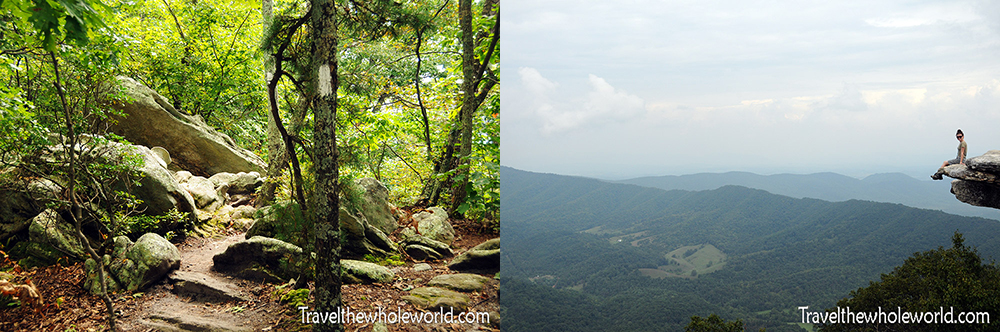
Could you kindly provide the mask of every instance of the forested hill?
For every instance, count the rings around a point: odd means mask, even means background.
[[[958,201],[949,193],[950,183],[944,182],[922,181],[901,173],[886,173],[876,174],[860,179],[834,173],[760,175],[746,172],[727,172],[725,173],[704,173],[676,176],[659,176],[645,177],[623,180],[618,182],[669,190],[706,190],[715,189],[727,185],[736,185],[763,190],[776,194],[799,198],[807,197],[831,201],[842,201],[854,199],[904,204],[908,206],[939,210],[958,215],[983,217],[1000,220],[1000,210],[973,206]]]
[[[706,191],[669,191],[583,178],[525,172],[502,166],[503,266],[502,305],[509,305],[504,329],[546,322],[557,330],[572,326],[574,307],[586,308],[590,323],[581,330],[646,330],[682,330],[691,315],[719,314],[728,319],[742,319],[754,328],[767,327],[768,332],[798,328],[785,323],[796,321],[796,306],[827,307],[900,264],[913,253],[949,245],[955,230],[966,235],[966,245],[977,246],[984,257],[1000,258],[1000,221],[962,216],[892,204],[853,200],[837,202],[787,197],[734,185]]]

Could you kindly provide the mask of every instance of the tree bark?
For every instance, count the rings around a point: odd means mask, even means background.
[[[280,133],[277,128],[276,120],[270,111],[268,113],[267,136],[268,158],[267,181],[261,190],[256,203],[257,207],[267,206],[273,204],[276,190],[279,184],[274,180],[281,176],[283,169],[287,166],[288,162]],[[262,0],[262,38],[269,38],[271,27],[273,23],[273,0]],[[267,89],[274,74],[274,58],[269,56],[265,58],[264,84]]]
[[[317,93],[313,94],[313,100],[315,124],[314,131],[315,146],[314,159],[316,184],[314,193],[316,216],[315,228],[312,233],[317,254],[315,265],[315,309],[320,312],[336,312],[342,306],[341,287],[342,283],[340,262],[341,246],[340,240],[338,183],[339,179],[338,156],[336,141],[336,120],[338,77],[337,72],[337,29],[335,4],[333,0],[314,0],[312,6],[313,68],[315,72]],[[314,331],[343,331],[343,325],[336,322],[313,324]]]
[[[472,27],[472,0],[459,0],[459,23],[462,34],[462,51],[463,81],[462,85],[463,97],[463,103],[460,112],[461,136],[461,145],[459,153],[456,180],[452,188],[452,200],[449,215],[454,215],[460,218],[456,213],[459,206],[466,199],[470,164],[468,159],[471,153],[473,126],[473,114],[477,106],[475,102],[476,98],[476,90],[478,86],[477,71],[478,65],[475,60],[474,52],[475,48]]]

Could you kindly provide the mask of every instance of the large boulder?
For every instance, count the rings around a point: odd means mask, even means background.
[[[139,169],[143,177],[139,180],[140,186],[132,188],[129,191],[144,203],[139,207],[144,209],[144,213],[150,215],[163,215],[172,209],[176,209],[180,212],[194,212],[196,206],[194,198],[177,182],[172,172],[167,169],[163,160],[150,149],[144,146],[130,146],[131,151],[143,158],[143,164]],[[122,146],[113,142],[112,146]]]
[[[47,209],[32,219],[29,228],[29,240],[27,246],[27,254],[37,258],[42,262],[53,263],[61,257],[68,257],[75,260],[84,258],[86,253],[79,241],[74,226],[63,218],[57,211],[52,209]]]
[[[393,211],[393,207],[389,202],[389,196],[388,189],[381,183],[377,180],[372,178],[357,179],[356,184],[360,187],[364,189],[362,200],[362,205],[359,209],[361,213],[368,221],[373,226],[386,234],[392,234],[398,227],[398,219]]]
[[[261,280],[274,283],[279,283],[292,278],[296,278],[303,269],[306,261],[301,248],[292,244],[275,239],[259,236],[255,236],[250,239],[231,244],[223,253],[218,254],[213,257],[214,266],[215,270],[250,280]]]
[[[214,183],[207,178],[198,176],[192,176],[184,182],[180,184],[193,198],[198,208],[211,212],[217,209],[224,201],[224,199],[216,189]]]
[[[449,220],[447,212],[443,208],[437,207],[430,208],[413,215],[413,219],[418,223],[418,230],[420,234],[431,239],[442,242],[449,245],[454,241],[455,232]]]
[[[113,291],[122,290],[133,291],[145,288],[160,280],[173,270],[178,268],[180,264],[180,254],[178,248],[161,236],[155,233],[147,233],[142,236],[134,243],[124,236],[114,237],[113,241],[112,254],[103,256],[106,265],[111,267],[105,272],[109,274],[108,290]],[[100,294],[100,286],[96,279],[97,275],[95,263],[92,259],[88,259],[85,264],[87,272],[87,279],[84,287],[95,294]]]
[[[55,182],[42,178],[37,178],[27,183],[25,187],[18,190],[10,189],[0,189],[0,242],[6,243],[7,239],[27,229],[33,218],[43,211],[45,203],[57,200],[57,195],[61,188]]]
[[[497,273],[500,268],[500,238],[495,238],[484,242],[459,255],[448,264],[449,269],[459,271],[471,271]]]
[[[128,77],[118,77],[122,90],[132,100],[113,106],[126,114],[124,118],[118,117],[110,125],[110,130],[137,144],[148,146],[160,146],[169,151],[173,164],[198,175],[207,176],[222,172],[263,172],[265,164],[261,159],[249,151],[238,147],[232,139],[205,124],[201,117],[184,114],[173,108],[167,99],[145,86]]]
[[[345,207],[341,207],[339,213],[338,219],[340,223],[342,231],[345,232],[347,241],[343,245],[344,254],[348,257],[362,257],[370,254],[380,256],[387,256],[398,251],[396,244],[384,233],[378,228],[371,224],[364,215],[356,215],[349,212]]]

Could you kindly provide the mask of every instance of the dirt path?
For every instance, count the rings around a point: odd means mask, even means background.
[[[284,310],[281,306],[267,300],[269,286],[238,279],[234,279],[212,271],[213,256],[224,251],[230,244],[243,240],[243,232],[224,237],[212,238],[191,238],[178,245],[181,255],[181,267],[171,274],[167,281],[153,287],[129,308],[123,308],[121,326],[124,331],[262,331],[279,324]],[[191,276],[215,287],[226,289],[241,296],[244,300],[225,299],[192,293],[181,287],[177,276]]]

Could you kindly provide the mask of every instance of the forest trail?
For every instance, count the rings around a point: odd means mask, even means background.
[[[119,331],[308,331],[312,326],[302,323],[299,313],[289,304],[280,302],[274,295],[279,285],[228,277],[212,270],[213,256],[226,250],[229,245],[244,239],[244,233],[231,230],[224,234],[206,238],[190,237],[177,244],[181,257],[180,267],[166,278],[141,292],[121,292],[113,294]],[[32,280],[46,299],[46,306],[38,313],[25,306],[0,311],[0,331],[107,331],[103,302],[83,288],[84,273],[82,262],[66,266],[59,265],[14,271],[19,280]],[[398,311],[421,312],[404,299],[413,289],[425,286],[436,276],[457,273],[447,267],[448,260],[425,261],[431,269],[416,269],[418,263],[406,258],[404,265],[386,266],[396,274],[393,282],[369,284],[347,284],[342,286],[343,304],[352,310],[374,312],[381,308],[388,312]],[[488,283],[483,290],[465,293],[470,297],[468,311],[490,312],[490,323],[476,324],[391,324],[378,326],[367,323],[348,323],[344,331],[499,331],[498,283],[492,273],[487,273]],[[497,233],[483,232],[474,221],[455,220],[456,238],[452,246],[457,255],[487,240],[498,237]],[[184,285],[181,280],[189,280],[192,275],[240,299],[212,299],[202,294],[191,294],[190,290],[199,291],[196,286]]]
[[[238,233],[214,238],[189,238],[177,246],[181,254],[181,266],[169,276],[167,280],[151,288],[132,305],[133,313],[123,308],[121,326],[123,331],[269,331],[278,326],[285,308],[269,299],[266,285],[226,276],[212,270],[213,262],[212,257],[224,251],[231,244],[244,239],[244,233]],[[205,286],[243,297],[247,301],[240,301],[209,294]],[[202,285],[182,286],[187,281],[178,279],[198,279],[202,281]]]

